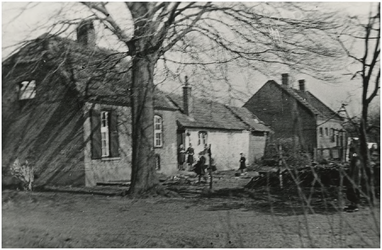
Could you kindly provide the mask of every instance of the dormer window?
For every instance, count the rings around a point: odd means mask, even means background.
[[[24,81],[20,83],[19,90],[19,100],[25,100],[34,99],[36,95],[36,82],[35,80],[32,80],[28,81]]]

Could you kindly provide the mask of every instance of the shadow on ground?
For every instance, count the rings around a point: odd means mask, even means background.
[[[243,211],[254,211],[266,214],[274,214],[284,216],[288,216],[306,214],[332,214],[338,212],[341,207],[338,202],[338,191],[334,189],[330,190],[326,190],[308,189],[299,191],[291,189],[283,190],[276,188],[269,189],[265,188],[254,190],[250,190],[243,188],[224,188],[210,191],[208,185],[202,186],[186,187],[174,186],[168,186],[168,189],[177,193],[184,198],[193,198],[193,205],[207,205],[209,211],[213,211],[239,209]]]

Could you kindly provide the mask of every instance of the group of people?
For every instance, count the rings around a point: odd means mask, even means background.
[[[214,160],[211,156],[211,148],[207,144],[204,146],[204,150],[198,153],[198,159],[196,160],[194,156],[195,155],[195,151],[190,142],[188,149],[187,147],[186,151],[183,144],[179,145],[178,154],[178,169],[181,171],[187,170],[188,171],[194,171],[197,175],[200,183],[202,177],[206,177],[204,176],[211,165],[211,171],[215,171],[216,169]],[[243,153],[240,153],[239,170],[242,174],[246,168],[246,159]]]
[[[196,160],[194,154],[195,156],[195,151],[191,143],[190,143],[188,148],[185,151],[183,144],[180,145],[178,151],[178,167],[181,171],[185,170],[190,171],[194,171],[197,175],[200,183],[202,177],[204,177],[206,173],[211,161],[211,165],[214,165],[213,160],[211,156],[211,150],[209,146],[205,145],[204,149],[200,152],[198,154],[198,159]]]
[[[181,146],[180,144],[178,151],[178,169],[182,171],[185,170],[185,164],[187,164],[188,169],[186,170],[191,170],[194,162],[194,147],[193,149],[191,142],[188,147],[186,151],[182,143]]]

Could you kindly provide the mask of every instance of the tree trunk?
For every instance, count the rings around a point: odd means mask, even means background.
[[[369,152],[367,142],[367,132],[368,113],[368,109],[369,105],[367,101],[367,86],[364,81],[364,86],[362,96],[362,112],[360,124],[359,137],[360,146],[359,151],[360,149],[359,155],[361,163],[362,171],[361,169],[362,175],[362,182],[363,190],[366,194],[372,206],[373,204],[374,191],[373,174],[373,169],[372,169],[369,161],[370,157],[369,156]]]
[[[147,54],[145,55],[138,55],[133,58],[131,95],[132,111],[132,166],[131,185],[129,193],[133,195],[139,195],[152,188],[158,184],[158,180],[155,168],[154,147],[154,133],[153,129],[154,109],[153,96],[154,98],[154,89],[153,78],[155,65],[157,56],[152,54]]]

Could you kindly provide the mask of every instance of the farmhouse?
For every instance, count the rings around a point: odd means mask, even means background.
[[[184,87],[182,96],[172,94],[166,95],[178,109],[176,113],[177,127],[177,145],[184,144],[186,147],[191,143],[196,153],[202,151],[205,145],[211,145],[212,156],[219,170],[237,169],[239,165],[240,152],[246,155],[248,165],[253,164],[255,160],[263,157],[267,138],[271,130],[267,127],[253,114],[243,107],[233,107],[206,99],[192,97],[191,89],[186,77],[186,83]]]
[[[243,106],[255,114],[269,126],[274,132],[272,141],[288,140],[300,145],[300,149],[311,154],[317,160],[330,158],[344,160],[346,149],[346,134],[342,124],[342,118],[336,112],[331,109],[306,89],[305,80],[299,80],[299,89],[292,88],[290,83],[288,74],[282,74],[282,85],[272,80],[266,82]]]
[[[129,180],[131,172],[131,119],[130,96],[127,82],[126,63],[123,54],[95,47],[95,33],[91,23],[85,23],[77,28],[77,41],[46,34],[28,43],[19,51],[3,62],[2,108],[3,130],[3,143],[2,160],[3,168],[11,166],[16,159],[34,166],[37,176],[35,185],[54,185],[91,186],[106,182],[117,182]],[[175,108],[160,91],[156,91],[154,99],[155,114],[154,118],[156,139],[152,142],[155,148],[158,172],[169,175],[177,172],[176,153],[176,135]]]
[[[2,168],[9,168],[15,161],[33,166],[36,174],[35,185],[52,185],[93,186],[104,183],[126,182],[130,180],[132,155],[131,114],[128,67],[129,63],[125,58],[126,54],[97,47],[94,28],[92,22],[82,22],[77,29],[77,41],[46,34],[26,43],[19,51],[2,62],[2,113],[3,127]],[[154,115],[153,119],[154,131],[153,145],[155,152],[157,172],[167,175],[176,174],[178,170],[177,157],[177,148],[182,143],[186,145],[192,142],[197,152],[206,144],[212,144],[212,151],[220,169],[237,168],[239,152],[247,155],[250,163],[263,155],[266,138],[270,130],[245,108],[236,108],[205,100],[192,100],[190,86],[185,86],[184,91],[186,102],[176,96],[163,93],[156,88],[154,98]]]

